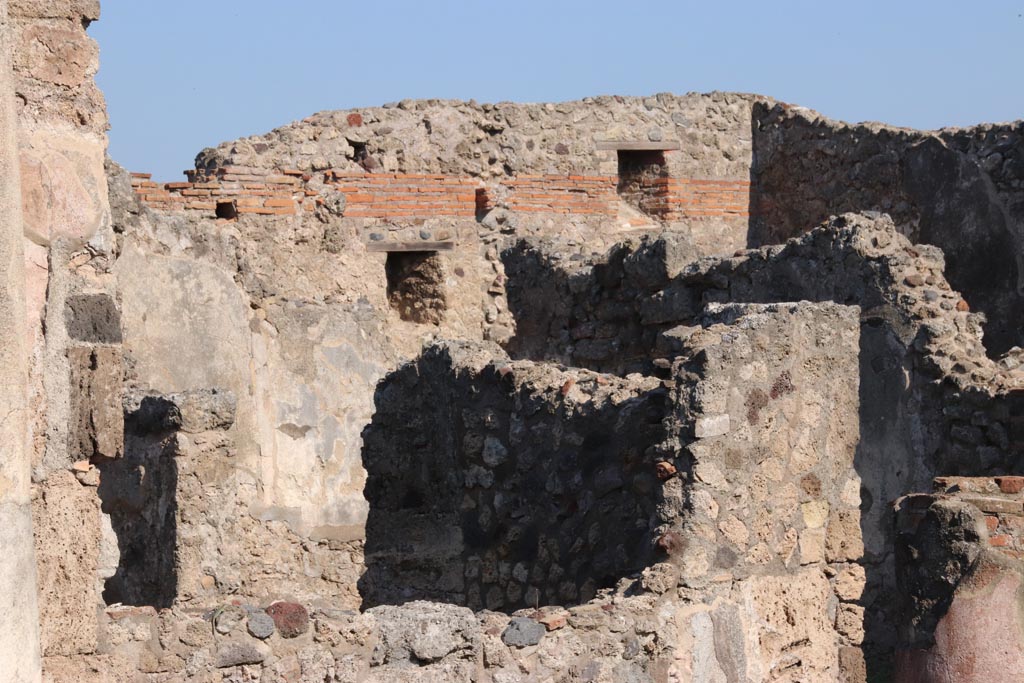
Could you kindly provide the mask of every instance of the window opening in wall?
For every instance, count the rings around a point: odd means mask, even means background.
[[[635,208],[646,214],[659,219],[667,214],[669,209],[667,198],[668,190],[665,180],[669,177],[664,150],[629,150],[619,149],[618,153],[618,172],[619,178],[617,190],[621,198]]]
[[[390,305],[399,313],[402,320],[423,324],[437,324],[442,321],[447,304],[444,288],[444,269],[436,251],[394,251],[388,252],[385,266],[387,281],[387,294]]]

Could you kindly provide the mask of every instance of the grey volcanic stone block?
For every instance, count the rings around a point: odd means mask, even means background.
[[[524,617],[516,617],[511,620],[509,625],[502,634],[502,639],[507,645],[517,647],[525,647],[538,644],[546,632],[546,627],[542,624],[532,619]]]
[[[253,610],[249,615],[247,622],[247,630],[253,636],[262,640],[270,637],[275,632],[275,624],[273,620],[263,609],[258,610]]]
[[[265,647],[254,643],[232,642],[222,645],[217,651],[214,665],[218,668],[224,668],[248,664],[258,664],[263,662],[266,657]]]
[[[122,337],[120,313],[113,299],[105,294],[84,294],[68,297],[65,318],[68,335],[74,340],[92,343],[114,344],[122,342]]]

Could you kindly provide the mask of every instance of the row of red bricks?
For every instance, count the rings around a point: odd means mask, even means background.
[[[434,174],[364,174],[328,171],[325,180],[348,198],[345,216],[375,218],[448,216],[470,217],[495,205],[494,199],[478,180]],[[214,211],[218,201],[233,201],[239,212],[284,215],[314,210],[312,198],[320,198],[303,184],[311,178],[294,169],[260,175],[255,168],[226,167],[213,176],[193,174],[191,182],[159,184],[152,182],[148,174],[133,174],[133,187],[146,204],[158,209]],[[519,176],[503,183],[509,189],[505,202],[509,210],[535,213],[614,215],[617,211],[616,178],[605,176],[544,176]],[[652,204],[652,209],[672,218],[749,215],[745,200],[750,185],[741,181],[715,181],[656,179],[659,186],[656,199],[662,199],[666,204]],[[714,191],[718,188],[744,186],[743,193]]]
[[[191,211],[216,212],[218,202],[231,202],[236,213],[263,215],[291,215],[313,210],[313,203],[305,200],[316,195],[313,190],[305,190],[289,176],[264,176],[264,181],[244,182],[237,180],[218,182],[205,179],[188,182],[169,182],[161,184],[153,181],[148,173],[132,173],[132,183],[135,193],[146,206],[163,211]],[[289,182],[276,182],[268,179],[277,177],[288,178]]]
[[[544,175],[518,176],[503,183],[508,190],[505,204],[510,211],[524,213],[547,213],[563,215],[598,215],[611,216],[617,213],[616,177],[606,176],[588,176],[574,175],[562,176]]]
[[[461,217],[472,218],[477,214],[477,192],[480,183],[473,179],[430,174],[358,174],[331,172],[325,180],[346,197],[345,217],[390,219],[397,218]]]

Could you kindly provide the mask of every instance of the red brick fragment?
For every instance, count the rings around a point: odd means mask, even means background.
[[[1002,493],[1011,494],[1016,494],[1024,490],[1024,476],[1002,476],[1000,477],[995,477],[995,481],[999,487]]]
[[[655,468],[655,472],[658,479],[664,481],[672,477],[677,471],[675,466],[671,463],[666,461],[656,463]]]
[[[1011,545],[1012,541],[1012,537],[1008,535],[1003,534],[1001,535],[997,535],[991,536],[989,540],[989,544],[994,547],[1005,547]]]
[[[284,638],[294,638],[308,631],[309,627],[309,613],[303,606],[296,603],[284,602],[275,602],[265,609],[266,613],[273,619],[278,633]]]
[[[682,550],[684,546],[684,542],[682,537],[677,532],[669,531],[662,535],[657,539],[656,544],[659,550],[670,555],[678,552]]]

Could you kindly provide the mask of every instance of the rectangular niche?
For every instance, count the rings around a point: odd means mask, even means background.
[[[387,283],[387,296],[389,303],[399,314],[402,320],[422,324],[438,324],[443,320],[447,305],[444,282],[444,266],[437,251],[427,251],[395,250],[387,252],[385,267]]]
[[[617,153],[618,157],[618,180],[617,191],[622,200],[645,214],[662,220],[669,212],[667,179],[669,175],[665,157],[665,149],[618,149]]]

